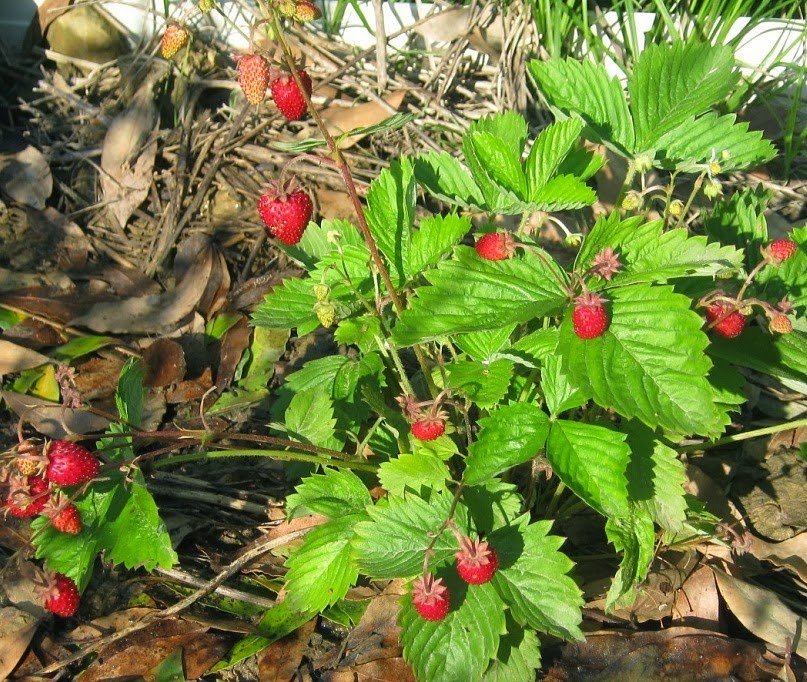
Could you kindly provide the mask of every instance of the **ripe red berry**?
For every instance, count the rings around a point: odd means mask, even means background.
[[[190,38],[190,33],[186,27],[176,22],[169,22],[166,27],[161,40],[161,54],[165,59],[169,59],[176,55],[179,50],[187,44]]]
[[[442,435],[445,431],[445,420],[439,417],[424,417],[411,424],[411,432],[414,437],[422,441],[429,441],[434,440]]]
[[[83,525],[80,513],[76,506],[70,502],[62,502],[59,508],[54,510],[51,516],[52,524],[56,530],[63,533],[76,535],[81,532]]]
[[[264,99],[269,83],[270,74],[269,63],[263,56],[256,54],[239,57],[237,68],[239,84],[248,102],[253,105],[257,105]]]
[[[746,324],[746,318],[738,310],[734,310],[730,304],[723,302],[714,302],[706,308],[706,317],[707,321],[712,327],[717,334],[727,339],[734,338],[741,334]],[[730,310],[733,311],[726,315]]]
[[[59,616],[68,617],[74,615],[78,608],[80,600],[80,596],[74,581],[70,578],[60,573],[54,573],[44,591],[44,607],[49,611]]]
[[[91,480],[97,476],[100,468],[100,464],[97,458],[88,450],[82,446],[68,441],[52,441],[45,451],[49,460],[46,475],[47,479],[58,486],[68,486],[77,485]]]
[[[42,476],[22,476],[20,477],[12,477],[10,490],[3,502],[3,506],[8,508],[11,515],[20,518],[30,518],[42,512],[48,502],[49,496],[49,482]]]
[[[515,251],[515,243],[513,237],[510,233],[489,233],[481,236],[475,243],[475,249],[478,255],[485,259],[495,261],[511,258]]]
[[[420,578],[414,582],[412,596],[414,609],[427,621],[442,621],[447,615],[449,608],[449,595],[447,587],[442,584],[442,579],[428,575],[424,578]]]
[[[304,192],[298,189],[293,191],[293,186],[289,185],[284,189],[279,188],[276,184],[270,184],[264,191],[258,202],[258,209],[260,216],[270,233],[288,245],[293,245],[299,242],[311,218],[313,211],[313,207],[310,197]]]
[[[287,119],[293,121],[301,119],[304,115],[307,109],[306,101],[296,82],[289,73],[272,80],[270,86],[274,102],[283,116]],[[298,70],[297,73],[309,98],[312,90],[312,82],[305,70]]]
[[[460,576],[465,582],[475,585],[486,583],[492,578],[498,567],[499,560],[496,551],[488,546],[487,542],[479,540],[472,540],[466,537],[462,539],[460,551],[456,552],[457,562],[457,569]]]
[[[594,293],[586,293],[575,299],[572,320],[574,332],[579,338],[588,340],[601,336],[609,326],[609,321],[607,313],[604,307],[605,299]]]
[[[779,239],[772,242],[767,246],[767,250],[773,263],[778,265],[786,261],[794,255],[798,248],[798,245],[793,241],[789,239]]]

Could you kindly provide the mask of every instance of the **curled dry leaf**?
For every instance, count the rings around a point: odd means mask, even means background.
[[[53,361],[53,359],[28,348],[15,344],[0,338],[0,375],[20,372],[25,369],[36,367]]]
[[[84,409],[72,409],[37,397],[4,390],[0,390],[0,396],[12,411],[34,427],[41,435],[56,439],[61,439],[72,433],[80,434],[103,431],[107,428],[110,422],[106,419]]]
[[[44,209],[46,201],[50,196],[53,188],[53,182],[48,162],[40,151],[34,147],[30,145],[13,155],[0,156],[0,186],[5,194],[17,203],[39,209]]]
[[[401,106],[406,93],[402,89],[390,93],[384,97],[385,106],[374,101],[361,104],[350,108],[333,104],[322,111],[321,116],[330,132],[335,136],[354,129],[378,124],[387,119]],[[340,148],[346,149],[352,146],[362,139],[365,135],[356,135],[348,138],[340,143]]]

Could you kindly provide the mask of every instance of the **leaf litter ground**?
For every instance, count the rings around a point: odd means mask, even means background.
[[[59,397],[54,377],[39,371],[45,352],[75,366],[74,389],[102,412],[112,413],[116,379],[128,356],[143,357],[149,389],[143,430],[207,427],[218,431],[265,432],[274,389],[305,361],[339,352],[328,332],[298,339],[276,334],[260,340],[265,380],[249,384],[239,373],[239,360],[253,339],[246,315],[270,288],[295,271],[294,264],[268,242],[253,208],[262,187],[290,156],[288,148],[315,135],[309,123],[286,124],[267,105],[255,112],[232,97],[236,87],[227,47],[214,41],[195,44],[182,75],[144,48],[97,66],[76,53],[42,52],[1,66],[3,78],[17,77],[5,93],[11,114],[3,126],[0,222],[0,302],[4,311],[27,318],[3,333],[0,373],[19,377],[4,387],[3,445],[13,444],[19,414],[44,435],[103,430],[109,420],[68,407],[55,417],[47,402]],[[262,544],[305,531],[304,520],[284,522],[283,503],[301,471],[272,460],[240,459],[145,470],[180,557],[177,568],[150,575],[98,566],[79,621],[47,633],[26,617],[0,635],[0,647],[19,663],[13,675],[34,674],[44,666],[56,671],[75,657],[76,643],[93,642],[99,632],[115,633],[82,679],[170,670],[180,649],[188,679],[338,679],[350,673],[382,679],[413,679],[401,658],[396,621],[401,586],[396,582],[359,587],[321,619],[301,619],[271,606],[284,571],[284,551],[261,552]],[[731,656],[738,679],[773,679],[781,672],[785,650],[762,643],[779,641],[776,623],[804,610],[807,547],[802,498],[805,466],[795,453],[805,436],[802,430],[688,457],[690,489],[732,527],[740,553],[700,543],[658,555],[640,599],[629,609],[605,615],[603,596],[617,561],[608,557],[601,518],[590,512],[575,516],[554,531],[570,538],[566,550],[581,559],[576,571],[587,598],[587,642],[544,648],[545,680],[633,679],[631,670],[642,669],[644,680],[671,670],[689,680],[696,660],[707,680],[725,675],[721,663]],[[495,30],[448,35],[443,52],[423,57],[352,51],[312,30],[292,36],[317,86],[314,95],[330,128],[338,132],[374,124],[397,111],[417,115],[417,124],[379,135],[354,138],[345,152],[363,189],[397,154],[455,147],[470,122],[496,110],[531,110],[536,129],[550,120],[533,102],[519,45],[534,39],[527,15],[513,10],[504,20],[505,41],[497,41]],[[733,176],[735,185],[760,184],[774,193],[767,218],[773,236],[807,215],[805,181],[775,182],[775,168]],[[738,420],[749,429],[804,414],[804,395],[750,376],[753,398]],[[335,173],[305,162],[294,172],[317,197],[317,217],[350,219],[352,209]],[[9,522],[0,529],[0,542],[8,555],[24,547],[30,530]],[[607,209],[622,178],[597,177],[600,200]],[[472,26],[499,27],[489,7],[470,9]],[[553,254],[569,257],[550,225],[540,235]],[[225,327],[214,346],[202,342],[205,326],[215,319]],[[193,594],[228,569],[233,577],[208,595]],[[563,216],[571,224],[591,224],[591,216],[581,211]],[[15,594],[26,581],[9,576],[4,585]],[[207,672],[222,660],[240,661],[227,671]],[[137,632],[126,628],[140,617],[152,621]],[[758,127],[771,126],[759,112],[750,112]],[[191,595],[187,609],[176,611],[171,606]],[[776,615],[760,619],[759,603]],[[256,559],[239,567],[238,556]]]

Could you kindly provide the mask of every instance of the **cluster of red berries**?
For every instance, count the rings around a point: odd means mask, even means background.
[[[52,525],[60,532],[71,534],[79,534],[83,527],[80,511],[59,488],[80,485],[93,479],[99,474],[100,462],[88,449],[71,442],[58,440],[47,443],[40,455],[38,448],[25,444],[14,461],[13,471],[6,470],[4,477],[7,489],[3,497],[2,505],[9,514],[18,518],[28,518],[41,514],[50,517]]]
[[[474,540],[466,537],[460,539],[461,548],[456,554],[457,560],[456,567],[459,575],[467,584],[480,585],[489,582],[497,570],[499,562],[497,552],[486,542],[478,539]],[[426,621],[442,621],[446,616],[450,606],[450,597],[448,589],[440,579],[428,574],[415,581],[412,594],[413,606]]]

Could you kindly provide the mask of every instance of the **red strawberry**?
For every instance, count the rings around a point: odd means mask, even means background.
[[[269,83],[269,63],[263,56],[256,54],[239,57],[237,68],[238,80],[241,88],[248,102],[253,105],[257,105],[264,99]]]
[[[282,189],[275,183],[269,185],[264,191],[259,200],[258,209],[260,216],[270,233],[288,245],[293,245],[299,242],[314,210],[310,197],[301,190],[293,188],[297,186],[292,182]]]
[[[71,578],[59,573],[52,573],[44,590],[44,607],[49,611],[59,616],[68,617],[74,615],[78,608],[80,600],[80,596],[75,583]]]
[[[60,532],[74,535],[80,533],[83,527],[82,519],[79,511],[73,503],[65,500],[61,500],[50,515],[53,526]]]
[[[307,109],[306,101],[296,82],[289,73],[272,80],[270,85],[273,99],[280,112],[286,119],[293,121],[301,119],[304,115]],[[312,89],[312,82],[305,70],[298,70],[297,72],[306,92],[310,96]]]
[[[608,315],[604,307],[605,299],[596,294],[587,292],[575,299],[572,320],[574,331],[577,336],[582,339],[591,339],[599,337],[605,332],[609,325]]]
[[[773,264],[778,265],[786,261],[794,255],[798,248],[798,245],[793,241],[789,239],[780,239],[772,242],[767,246],[768,253]]]
[[[741,334],[746,324],[746,319],[741,313],[728,303],[722,302],[714,302],[706,308],[706,318],[711,327],[719,335],[725,338],[734,338]],[[732,312],[726,315],[728,311]]]
[[[429,574],[424,578],[420,578],[414,582],[412,595],[413,606],[424,619],[430,621],[442,621],[447,615],[449,608],[449,596],[447,587],[443,585],[440,578],[435,579]]]
[[[460,576],[465,582],[475,585],[486,583],[492,578],[498,567],[498,556],[494,549],[489,547],[487,542],[464,537],[461,542],[461,549],[456,554],[457,560],[457,569]]]
[[[485,259],[495,261],[507,259],[513,256],[515,249],[515,241],[510,233],[488,233],[480,237],[475,244],[475,249],[479,256]]]
[[[48,502],[49,496],[49,482],[42,476],[12,476],[10,490],[2,505],[8,507],[10,514],[18,518],[29,518],[42,512]]]
[[[436,417],[427,416],[416,421],[411,424],[411,432],[414,437],[422,441],[429,441],[434,440],[442,435],[445,431],[445,420],[438,416]]]
[[[168,22],[161,40],[161,54],[165,59],[169,59],[176,55],[179,50],[187,44],[190,38],[190,33],[186,27],[176,22]]]
[[[52,441],[46,450],[49,461],[46,474],[47,479],[59,486],[68,486],[77,485],[93,479],[98,475],[100,464],[96,457],[87,449],[75,443],[67,441]]]

